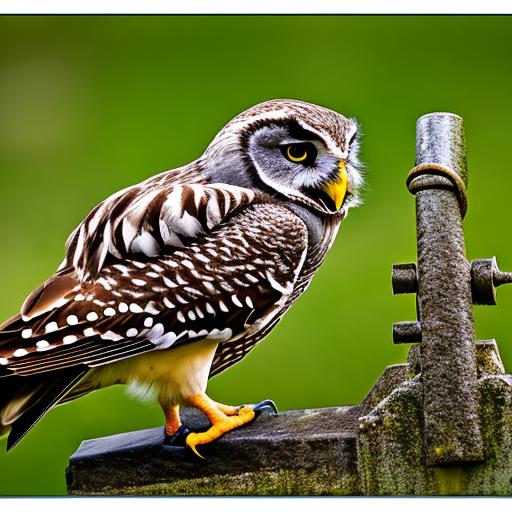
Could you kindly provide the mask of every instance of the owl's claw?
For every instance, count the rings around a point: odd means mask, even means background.
[[[245,406],[240,409],[236,415],[230,416],[223,415],[212,420],[212,425],[206,432],[198,433],[189,433],[186,438],[186,444],[195,454],[201,458],[205,458],[198,452],[196,447],[197,445],[206,444],[216,440],[223,435],[223,434],[250,422],[254,419],[256,414],[251,406]]]
[[[187,437],[191,432],[186,426],[181,425],[176,432],[172,435],[167,434],[164,429],[165,438],[164,436],[164,445],[184,447],[186,446],[186,441]]]
[[[257,416],[263,412],[278,414],[278,410],[276,405],[272,400],[268,399],[262,401],[257,404],[255,404],[252,408],[256,415]]]
[[[197,450],[198,445],[208,444],[216,440],[224,434],[234,429],[251,422],[260,414],[264,412],[277,414],[277,408],[275,404],[272,400],[265,400],[257,404],[234,407],[225,405],[211,400],[204,392],[187,398],[188,404],[200,410],[207,416],[211,423],[210,428],[205,432],[198,433],[190,432],[186,435],[185,445],[189,447],[194,454],[203,459],[205,458]]]

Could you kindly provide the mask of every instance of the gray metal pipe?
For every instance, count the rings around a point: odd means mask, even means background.
[[[483,444],[479,424],[477,403],[475,341],[472,307],[470,266],[466,257],[462,220],[466,206],[466,182],[467,178],[463,121],[459,116],[449,113],[431,113],[420,118],[417,123],[416,167],[409,176],[408,187],[416,198],[418,266],[418,292],[421,329],[421,361],[423,388],[424,422],[424,434],[427,464],[436,465],[483,461]]]

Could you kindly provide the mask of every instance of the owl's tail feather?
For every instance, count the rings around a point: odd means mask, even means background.
[[[80,367],[74,367],[47,375],[25,376],[11,376],[0,379],[0,438],[8,433],[7,450],[11,449],[21,440],[43,415],[60,402],[78,383],[87,372],[88,368]]]

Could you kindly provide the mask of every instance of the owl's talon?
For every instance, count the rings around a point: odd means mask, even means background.
[[[189,433],[186,438],[185,443],[191,450],[192,452],[200,458],[206,461],[206,457],[202,456],[198,451],[196,447],[197,444],[202,444],[198,441],[200,441],[200,434],[193,433]]]
[[[263,412],[270,412],[268,413],[278,414],[278,410],[276,405],[272,400],[268,399],[260,402],[252,407],[253,411],[258,415],[262,413]]]
[[[173,435],[168,435],[164,428],[164,445],[186,447],[186,440],[191,431],[185,426],[181,425],[178,429]]]
[[[243,406],[236,415],[228,416],[220,411],[216,412],[208,407],[208,402],[202,397],[192,397],[188,400],[206,413],[209,413],[209,417],[212,423],[211,427],[205,432],[198,433],[190,432],[186,438],[185,444],[200,458],[205,459],[197,450],[196,445],[207,444],[220,438],[223,434],[249,423],[255,418],[256,414],[251,406]]]

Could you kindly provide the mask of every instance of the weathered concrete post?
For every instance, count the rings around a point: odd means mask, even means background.
[[[472,304],[496,304],[495,287],[511,281],[511,276],[499,270],[494,259],[480,260],[469,263],[466,256],[462,223],[467,207],[465,146],[462,119],[451,113],[432,113],[420,118],[417,123],[416,166],[408,173],[407,186],[416,199],[418,264],[394,265],[392,279],[393,293],[416,293],[417,320],[393,325],[393,338],[396,343],[419,343],[410,349],[406,378],[363,416],[358,437],[358,461],[363,493],[372,495],[512,494],[512,409],[512,376],[506,375],[494,340],[475,342]]]

